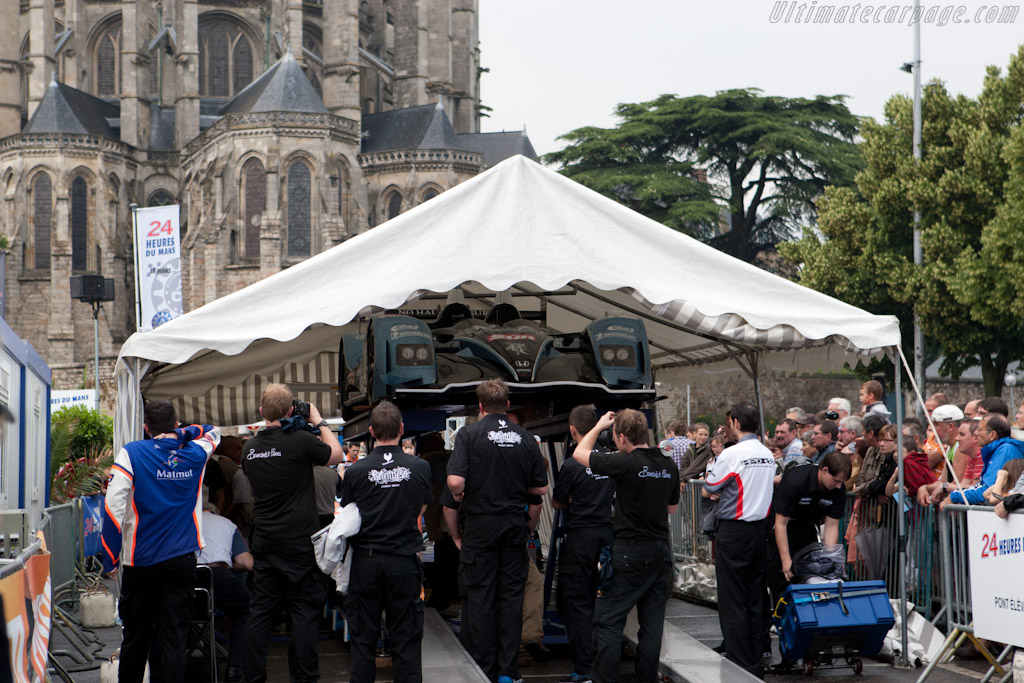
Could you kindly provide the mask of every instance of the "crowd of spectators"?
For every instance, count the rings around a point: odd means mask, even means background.
[[[145,661],[158,657],[174,681],[183,675],[184,624],[196,561],[209,567],[218,607],[233,619],[225,680],[264,681],[269,636],[285,603],[290,621],[289,671],[294,681],[318,679],[316,632],[319,613],[335,586],[316,566],[310,535],[335,520],[335,509],[354,501],[362,511],[362,529],[349,540],[354,556],[344,606],[352,638],[353,680],[371,680],[382,619],[392,640],[396,680],[420,681],[424,567],[419,558],[425,530],[436,552],[428,580],[431,604],[450,617],[461,616],[464,645],[493,682],[520,681],[518,661],[526,653],[543,662],[543,604],[535,530],[551,467],[509,407],[508,390],[499,380],[481,384],[478,420],[460,431],[450,452],[438,433],[405,440],[401,412],[385,401],[370,416],[376,448],[340,443],[314,406],[306,407],[309,430],[299,429],[292,394],[285,385],[269,385],[260,400],[267,426],[252,438],[225,436],[211,426],[178,427],[171,404],[157,401],[146,407],[146,440],[126,445],[118,456],[107,493],[110,524],[104,531],[108,568],[123,566],[121,613],[125,626],[121,680],[139,680]],[[672,561],[667,522],[689,480],[703,480],[705,530],[714,535],[723,643],[717,650],[759,676],[770,644],[768,616],[788,583],[801,577],[801,558],[814,544],[837,545],[843,516],[853,559],[863,502],[944,507],[952,503],[989,504],[1003,517],[1024,503],[1024,403],[1010,421],[1009,405],[995,396],[955,405],[938,392],[924,403],[928,418],[893,424],[880,382],[863,383],[857,411],[845,397],[832,397],[817,411],[794,406],[778,417],[773,435],[760,435],[760,415],[751,403],[735,404],[721,427],[671,420],[658,447],[648,447],[646,419],[634,410],[597,416],[590,407],[578,406],[569,418],[574,446],[558,469],[552,505],[565,510],[558,605],[568,629],[574,668],[564,681],[614,680],[618,667],[618,642],[630,607],[641,605],[640,677],[655,671]],[[191,519],[192,534],[166,536],[167,520]],[[199,502],[188,491],[201,476],[203,496]]]
[[[702,468],[689,468],[681,486],[694,479],[703,480],[704,498],[730,500],[728,508],[717,512],[715,555],[724,643],[717,649],[753,673],[760,674],[769,654],[768,617],[788,583],[798,576],[793,557],[819,543],[825,546],[839,542],[839,521],[846,517],[847,562],[861,562],[856,543],[858,530],[873,523],[876,507],[898,500],[910,514],[915,506],[943,508],[950,504],[992,505],[1001,518],[1024,505],[1024,402],[1010,421],[1010,408],[1000,397],[986,397],[955,406],[941,392],[930,395],[925,403],[926,420],[911,416],[896,425],[883,401],[884,391],[879,381],[862,383],[857,411],[845,397],[832,397],[817,411],[794,406],[778,417],[773,434],[763,435],[757,448],[749,444],[759,425],[740,426],[736,417],[749,421],[755,417],[751,404],[736,404],[713,438]],[[660,447],[683,467],[698,460],[697,432],[707,433],[706,424],[673,424],[673,437],[662,442]],[[762,558],[751,550],[762,533],[768,536],[768,557]],[[759,476],[765,462],[774,462],[771,485],[767,486]],[[754,608],[755,594],[765,594],[771,595],[763,612]],[[903,462],[903,486],[899,481],[899,461]],[[756,457],[758,448],[772,457]]]

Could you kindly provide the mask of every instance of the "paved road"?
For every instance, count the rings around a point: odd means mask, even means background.
[[[672,598],[669,603],[666,618],[687,633],[710,648],[721,641],[717,610],[712,608]],[[349,680],[350,662],[348,646],[333,634],[324,633],[320,649],[321,680],[325,683],[345,683]],[[539,665],[526,656],[521,659],[522,675],[527,683],[554,683],[572,667],[565,649],[555,648],[553,661]],[[868,658],[864,662],[864,670],[856,683],[915,683],[922,670],[896,670],[889,663]],[[939,667],[927,683],[969,683],[980,680],[987,667],[982,661],[957,661]],[[272,644],[268,664],[270,682],[287,681],[287,643],[282,635],[280,641]],[[116,628],[94,629],[99,642],[94,648],[99,657],[108,657],[119,644],[120,630]],[[188,682],[207,680],[208,669],[204,662],[196,661],[189,666]],[[72,673],[75,683],[100,683],[99,668]],[[818,670],[814,675],[815,679],[853,676],[849,670]],[[633,683],[632,661],[623,659],[621,683]],[[807,679],[801,676],[768,676],[769,681],[799,683]],[[65,650],[71,648],[55,630],[52,650]],[[393,681],[389,668],[380,668],[377,681]],[[61,664],[74,666],[68,658],[60,657]]]

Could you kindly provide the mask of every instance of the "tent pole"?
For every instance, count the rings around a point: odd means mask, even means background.
[[[900,609],[900,633],[901,643],[899,668],[909,668],[908,647],[906,566],[907,526],[906,514],[903,509],[906,502],[904,458],[904,443],[902,429],[904,410],[901,376],[902,369],[898,355],[894,351],[891,356],[895,372],[896,413],[897,439],[898,491],[899,495],[897,515],[898,519],[898,558]]]
[[[759,415],[761,431],[761,436],[762,440],[767,436],[764,413],[763,403],[761,394],[759,381],[758,354],[750,354],[749,359],[752,371],[751,375],[753,380],[757,406]]]

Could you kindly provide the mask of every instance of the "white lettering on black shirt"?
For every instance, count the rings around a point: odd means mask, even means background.
[[[522,443],[522,436],[517,432],[489,431],[486,438],[500,447],[510,447]]]
[[[246,457],[249,460],[281,457],[283,453],[272,447],[269,451],[258,452],[253,449],[250,450]]]
[[[665,469],[652,471],[645,465],[637,474],[638,477],[643,478],[661,478],[668,479],[672,478],[672,474]]]
[[[401,482],[411,480],[411,472],[408,468],[400,466],[392,469],[387,469],[371,470],[366,474],[369,481],[382,488],[392,488],[401,485]]]

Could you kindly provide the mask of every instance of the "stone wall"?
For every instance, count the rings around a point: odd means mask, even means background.
[[[811,376],[769,376],[761,380],[761,394],[767,423],[771,424],[784,415],[788,408],[798,406],[808,411],[822,411],[831,397],[843,397],[849,399],[855,412],[859,409],[858,393],[862,381],[847,374],[823,374]],[[722,421],[727,410],[735,401],[755,401],[753,381],[744,375],[705,378],[690,384],[690,421],[697,421],[701,416],[717,423]],[[672,377],[669,371],[658,375],[658,393],[668,397],[657,404],[657,416],[662,429],[669,419],[686,419],[687,399],[687,383]],[[984,397],[983,385],[980,381],[930,382],[927,386],[927,393],[944,392],[952,403],[963,404],[970,400]],[[1011,391],[1004,388],[1002,399],[1011,405]],[[905,405],[911,411],[914,402],[908,392]],[[1015,392],[1014,398],[1019,401],[1024,398],[1024,390]],[[904,390],[910,391],[909,384],[904,377]],[[1011,419],[1016,409],[1011,408]]]

